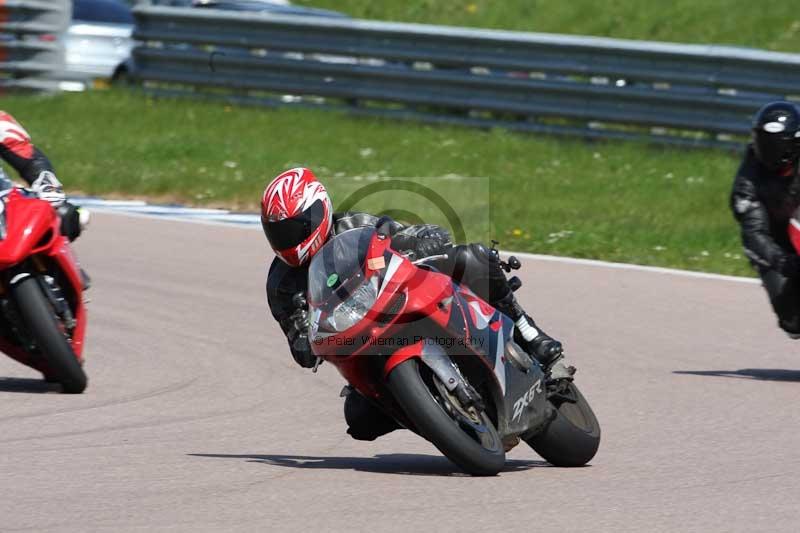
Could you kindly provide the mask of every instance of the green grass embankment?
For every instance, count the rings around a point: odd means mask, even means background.
[[[641,144],[588,142],[516,134],[352,118],[335,113],[292,109],[273,110],[231,107],[190,101],[152,100],[141,95],[111,91],[43,98],[25,97],[4,98],[0,106],[18,116],[40,146],[50,155],[68,189],[104,196],[140,197],[254,211],[265,183],[278,172],[297,165],[311,166],[328,185],[335,202],[381,177],[447,177],[434,182],[461,216],[470,239],[495,237],[507,249],[738,274],[751,273],[741,254],[737,230],[726,203],[738,157],[723,152],[665,149]],[[385,193],[370,197],[356,207],[371,210],[400,209],[442,221],[435,208],[409,195]]]

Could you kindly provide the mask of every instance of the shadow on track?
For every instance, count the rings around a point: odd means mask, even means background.
[[[379,454],[372,457],[335,457],[276,455],[187,454],[194,457],[241,459],[268,465],[302,469],[318,469],[351,470],[374,473],[429,476],[459,476],[470,477],[444,457],[418,454]],[[550,467],[549,463],[543,461],[521,460],[507,460],[503,472],[523,471],[538,467]]]
[[[768,381],[791,382],[800,382],[800,370],[772,369],[767,369],[747,368],[749,369],[732,370],[686,371],[674,371],[675,374],[720,377],[746,379],[752,379]]]
[[[0,377],[0,392],[27,393],[47,393],[60,392],[61,388],[59,384],[52,383],[48,383],[41,379],[29,378],[14,378]]]

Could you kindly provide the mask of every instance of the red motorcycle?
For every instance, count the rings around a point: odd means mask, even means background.
[[[87,378],[82,368],[82,353],[86,323],[86,314],[82,296],[83,286],[80,271],[67,239],[60,232],[60,219],[53,207],[28,190],[14,187],[10,181],[2,180],[0,195],[0,350],[16,360],[41,372],[47,381],[60,383],[65,393],[82,393],[87,385]]]
[[[314,256],[309,269],[308,301],[310,316],[310,337],[315,355],[333,365],[360,394],[373,401],[405,427],[427,439],[460,468],[471,475],[494,475],[504,467],[505,453],[522,439],[551,464],[559,466],[581,466],[593,459],[600,442],[600,428],[595,415],[574,383],[564,380],[548,384],[540,365],[514,342],[514,321],[422,260],[413,262],[390,247],[391,238],[372,228],[358,228],[336,235]]]
[[[800,209],[795,212],[793,216],[790,220],[790,223],[788,229],[790,240],[796,252],[800,255]]]

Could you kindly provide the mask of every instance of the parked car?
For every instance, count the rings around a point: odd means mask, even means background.
[[[148,0],[151,5],[171,7],[185,7],[226,11],[266,13],[280,15],[288,15],[345,19],[350,18],[346,14],[330,10],[291,5],[288,0]],[[325,54],[304,54],[300,52],[284,52],[282,57],[298,60],[308,59],[331,63],[338,63],[357,64],[360,60],[351,56],[341,56]],[[265,50],[245,50],[235,47],[221,47],[214,49],[226,55],[259,55],[266,52]]]
[[[234,11],[265,12],[284,15],[293,15],[316,16],[338,18],[348,18],[345,14],[330,10],[291,5],[288,0],[151,0],[151,4],[156,5],[180,7],[188,7]]]
[[[133,46],[132,34],[134,26],[134,20],[129,6],[121,0],[73,0],[73,19],[66,37],[66,70],[62,90],[81,90],[125,78],[130,72],[132,63],[130,59]]]

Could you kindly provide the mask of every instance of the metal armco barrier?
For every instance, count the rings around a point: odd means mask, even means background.
[[[800,95],[800,55],[720,46],[687,45],[546,34],[467,29],[451,27],[259,14],[148,6],[137,8],[135,38],[142,41],[134,52],[138,78],[155,94],[200,97],[260,105],[299,105],[344,109],[354,113],[436,122],[598,138],[642,139],[681,145],[735,147],[748,132],[752,113],[769,100]]]
[[[63,43],[63,35],[69,26],[72,10],[72,2],[68,0],[0,0],[0,92],[7,90],[54,91],[58,89],[58,76],[64,70],[65,54]]]

